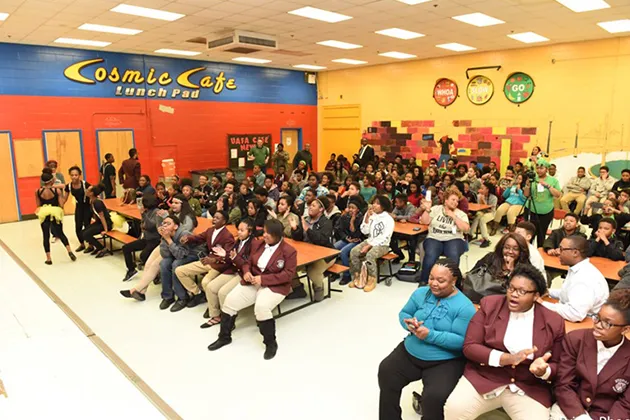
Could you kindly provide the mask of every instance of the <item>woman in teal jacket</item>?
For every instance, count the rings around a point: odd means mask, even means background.
[[[399,314],[400,325],[410,334],[380,363],[378,375],[380,391],[379,420],[394,420],[401,419],[400,400],[402,389],[410,383],[422,379],[423,383],[422,410],[424,419],[442,420],[444,403],[456,385],[463,372],[466,362],[463,356],[462,349],[468,324],[475,313],[475,305],[454,285],[464,280],[456,262],[447,258],[440,258],[431,269],[428,285],[417,289]]]

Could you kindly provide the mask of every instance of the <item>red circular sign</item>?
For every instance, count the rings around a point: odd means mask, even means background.
[[[438,80],[434,88],[434,92],[433,96],[436,102],[440,105],[446,107],[454,103],[454,102],[458,96],[458,88],[457,84],[453,81],[449,79],[444,78],[439,80]]]

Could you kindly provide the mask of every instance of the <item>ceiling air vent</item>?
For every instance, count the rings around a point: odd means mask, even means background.
[[[263,50],[267,51],[272,50],[277,50],[278,46],[276,38],[272,36],[268,35],[242,31],[235,31],[228,36],[225,36],[218,39],[208,41],[207,45],[209,50],[233,52],[243,54],[247,54]]]

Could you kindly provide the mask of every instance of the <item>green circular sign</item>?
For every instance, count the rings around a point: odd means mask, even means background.
[[[533,79],[527,74],[520,72],[516,72],[509,76],[506,81],[504,87],[504,94],[509,101],[516,104],[520,104],[525,102],[530,99],[534,92],[535,85]]]

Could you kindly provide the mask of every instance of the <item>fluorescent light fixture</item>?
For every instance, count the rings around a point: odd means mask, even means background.
[[[400,2],[410,5],[415,5],[428,2],[432,0],[397,0]]]
[[[316,8],[310,7],[305,7],[287,12],[290,14],[312,19],[323,21],[330,23],[335,23],[347,20],[352,19],[352,17],[345,15]]]
[[[115,12],[132,15],[149,18],[167,21],[174,21],[179,19],[185,16],[184,14],[169,12],[160,10],[125,4],[123,3],[111,9],[110,11]]]
[[[508,37],[521,42],[526,43],[533,43],[549,41],[549,39],[533,32],[526,32],[522,33],[514,34],[507,35]]]
[[[398,28],[383,29],[385,30],[376,31],[375,33],[405,40],[413,39],[426,36],[423,34],[406,30]]]
[[[7,19],[9,15],[8,13],[0,13],[0,21],[3,21]]]
[[[293,66],[294,68],[312,70],[322,70],[327,68],[323,66],[312,65],[304,64],[298,64],[300,65],[295,65]]]
[[[318,45],[320,45],[337,48],[342,49],[353,49],[362,48],[362,45],[355,44],[343,42],[341,41],[332,40],[329,40],[325,41],[317,42]]]
[[[440,48],[454,51],[459,52],[475,50],[477,48],[457,43],[446,43],[448,44],[444,44],[436,45],[436,47]]]
[[[155,53],[166,54],[174,55],[191,56],[196,56],[201,54],[201,52],[188,51],[184,50],[168,49],[159,49],[154,51]]]
[[[381,56],[398,59],[406,59],[418,57],[415,55],[393,51],[389,51],[391,52],[380,53],[379,55]]]
[[[621,20],[602,22],[596,24],[610,33],[614,33],[629,32],[630,30],[630,19],[623,19]]]
[[[465,23],[479,27],[494,26],[492,25],[504,24],[505,22],[499,19],[486,15],[482,13],[474,13],[452,17],[452,19]]]
[[[367,64],[367,62],[365,61],[351,59],[347,59],[343,58],[342,59],[338,59],[332,60],[332,62],[339,63],[354,65],[358,65]]]
[[[111,44],[111,42],[99,41],[91,40],[87,40],[71,38],[58,38],[53,42],[57,43],[77,45],[84,46],[105,47]]]
[[[262,59],[247,57],[238,57],[231,60],[235,61],[249,63],[262,64],[269,63],[272,61],[267,59]]]
[[[573,11],[577,13],[598,10],[610,8],[610,5],[606,1],[602,0],[555,0],[559,3]]]
[[[109,26],[106,25],[90,24],[87,23],[82,25],[77,29],[99,32],[127,35],[136,35],[142,32],[142,30],[133,29],[117,27]]]

